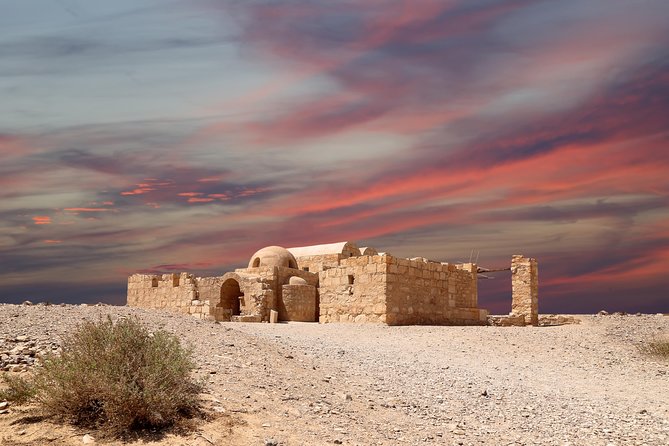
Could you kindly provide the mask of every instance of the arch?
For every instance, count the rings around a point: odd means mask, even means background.
[[[221,287],[220,301],[217,307],[221,307],[230,310],[232,315],[241,315],[241,308],[240,299],[245,294],[241,291],[239,283],[235,278],[229,278],[224,281]]]
[[[252,263],[252,267],[255,268],[259,267],[260,265],[260,257],[256,257],[253,261]]]

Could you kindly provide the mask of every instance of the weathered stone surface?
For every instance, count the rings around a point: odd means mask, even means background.
[[[512,276],[512,308],[511,315],[517,316],[521,315],[524,316],[526,324],[538,326],[538,270],[537,261],[532,258],[527,258],[521,255],[514,255],[512,258],[511,270]]]

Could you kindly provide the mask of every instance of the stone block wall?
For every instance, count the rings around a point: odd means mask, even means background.
[[[388,256],[387,292],[387,324],[392,325],[405,325],[428,324],[440,325],[463,324],[486,324],[487,312],[477,308],[476,265],[470,264],[458,265],[446,264],[420,259],[401,259]]]
[[[221,297],[221,287],[223,283],[223,276],[215,276],[213,277],[203,277],[205,278],[198,277],[195,279],[198,291],[198,299],[201,301],[208,301],[213,308],[219,304]]]
[[[319,319],[320,323],[339,322],[386,322],[386,305],[385,301],[386,287],[386,258],[379,256],[361,256],[342,259],[339,267],[325,270],[319,273]]]
[[[193,274],[181,273],[179,274],[147,275],[148,274],[134,274],[128,278],[128,305],[138,307],[167,309],[173,311],[184,313],[188,313],[193,300],[198,300],[198,294],[197,285]]]
[[[315,273],[331,268],[337,267],[343,257],[341,254],[323,254],[325,255],[302,256],[296,258],[299,270],[304,270]]]
[[[278,303],[278,317],[280,321],[292,321],[313,322],[317,321],[317,308],[316,289],[314,286],[305,284],[294,284],[282,285],[282,297]]]
[[[530,324],[535,326],[539,324],[538,311],[538,265],[536,259],[525,257],[521,255],[514,255],[512,258],[511,268],[512,278],[512,305],[511,316],[524,316],[526,324]]]

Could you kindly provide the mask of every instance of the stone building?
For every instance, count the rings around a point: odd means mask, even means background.
[[[379,254],[374,248],[366,247],[361,251],[352,241],[329,244],[291,248],[272,246],[257,251],[250,259],[248,266],[216,277],[196,277],[188,273],[156,275],[134,274],[128,278],[128,305],[147,308],[163,308],[205,319],[248,322],[278,321],[384,323],[388,325],[486,325],[489,312],[478,307],[477,281],[479,268],[473,263],[457,264],[431,261],[420,257],[411,259],[398,258],[386,253]],[[536,324],[538,312],[537,299],[537,260],[514,255],[512,262],[513,304],[511,320],[516,324]]]

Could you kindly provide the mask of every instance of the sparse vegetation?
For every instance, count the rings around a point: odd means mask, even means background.
[[[5,373],[2,378],[8,388],[0,390],[0,401],[7,401],[19,404],[24,404],[33,398],[36,392],[35,385],[19,376],[13,376]]]
[[[48,357],[36,371],[32,382],[17,379],[8,381],[9,389],[7,393],[14,401],[32,399],[49,415],[59,416],[75,424],[99,429],[104,432],[119,436],[143,429],[163,428],[181,424],[199,411],[201,385],[193,381],[191,374],[195,366],[189,351],[183,348],[175,336],[163,331],[151,333],[135,318],[122,319],[116,322],[109,318],[95,322],[85,322],[63,342],[61,355]]]
[[[669,338],[664,340],[659,340],[651,341],[646,344],[642,347],[642,350],[649,354],[667,359],[669,359]]]

